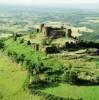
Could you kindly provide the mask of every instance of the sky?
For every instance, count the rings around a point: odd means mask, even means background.
[[[47,4],[51,5],[52,4],[89,4],[87,3],[93,4],[93,3],[97,4],[98,3],[99,5],[99,0],[0,0],[0,4],[14,4],[18,5],[16,4],[21,5],[38,5],[43,4],[41,5]]]
[[[38,5],[36,6],[43,5],[51,6],[62,5],[69,5],[67,4],[72,5],[78,5],[78,6],[82,5],[86,5],[86,7],[89,3],[90,4],[92,8],[94,4],[94,7],[99,5],[99,0],[0,0],[0,4],[4,4],[13,5]]]

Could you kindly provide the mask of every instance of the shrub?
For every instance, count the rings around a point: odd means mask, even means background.
[[[24,43],[24,39],[22,39],[21,38],[20,43]]]
[[[17,41],[17,36],[14,36],[14,41]]]
[[[31,43],[29,39],[27,42],[27,45],[31,45]]]
[[[13,54],[11,53],[13,52],[9,51],[7,52],[8,56],[11,56]]]
[[[0,100],[4,99],[3,98],[3,96],[0,92]]]
[[[46,40],[44,38],[42,41],[42,45],[47,45]]]
[[[70,70],[66,71],[65,71],[63,75],[63,81],[68,82],[66,83],[75,84],[76,82],[78,77],[77,72]]]
[[[3,49],[5,45],[4,44],[3,40],[0,40],[0,49]]]
[[[42,45],[50,45],[52,41],[52,39],[43,39],[42,41]]]
[[[99,84],[99,76],[97,76],[96,79],[96,83]]]

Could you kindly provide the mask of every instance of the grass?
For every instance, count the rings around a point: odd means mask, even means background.
[[[44,39],[44,34],[40,32],[40,33],[29,34],[21,37],[24,38],[26,40],[30,40],[32,44],[33,43],[36,43],[41,44],[43,39]]]
[[[3,55],[0,53],[0,95],[4,97],[3,98],[2,100],[41,100],[41,97],[35,96],[34,95],[29,93],[28,91],[24,91],[23,88],[23,84],[26,78],[27,74],[27,72],[23,70],[20,69],[20,65],[16,64],[16,63],[11,61],[8,57]],[[1,100],[1,97],[0,99]]]
[[[38,100],[40,100],[40,97],[39,97],[34,96],[29,93],[26,92],[22,90],[22,86],[24,81],[26,77],[26,72],[22,71],[21,71],[16,67],[17,65],[11,61],[6,57],[5,58],[1,57],[1,61],[0,62],[2,62],[0,66],[1,70],[5,70],[0,76],[1,76],[0,81],[1,79],[0,85],[3,85],[0,87],[4,87],[4,89],[2,88],[0,88],[0,92],[4,97],[6,93],[6,97],[13,98],[15,98],[10,100],[15,100],[16,97],[17,99],[18,100],[23,100],[23,97],[25,100],[29,100],[30,97],[31,98],[35,98],[32,100],[37,100],[37,98],[39,98]],[[96,75],[98,75],[99,71],[98,69],[99,63],[98,64],[99,57],[95,56],[96,57],[88,55],[79,57],[77,58],[74,57],[80,54],[74,55],[67,55],[71,52],[66,52],[65,55],[61,56],[59,55],[58,57],[53,55],[51,58],[49,56],[47,59],[43,60],[45,66],[52,67],[53,69],[57,69],[59,67],[64,65],[64,67],[70,67],[68,66],[72,65],[73,69],[78,70],[80,71],[78,72],[84,72],[82,71],[88,72],[92,72]],[[84,99],[85,100],[98,100],[99,96],[98,97],[99,90],[99,86],[75,86],[67,84],[59,84],[59,86],[55,87],[49,87],[45,89],[42,90],[40,90],[44,92],[53,94],[57,96],[70,97],[74,98],[76,99],[80,97]],[[7,51],[12,50],[10,51],[15,51],[19,54],[23,54],[26,55],[26,58],[32,59],[32,55],[34,59],[35,58],[33,48],[31,50],[31,47],[23,44],[19,44],[18,42],[14,42],[13,40],[9,40],[5,42]],[[88,77],[86,76],[81,74],[78,76],[82,78],[83,79]],[[6,84],[7,80],[11,84],[9,87],[9,84]],[[7,61],[3,59],[8,59]],[[5,68],[1,66],[6,66]],[[13,66],[15,66],[14,68],[13,70]],[[4,64],[8,63],[7,64],[7,65]],[[5,74],[3,73],[5,72]],[[5,82],[5,86],[4,84]],[[10,92],[10,96],[9,94]],[[28,99],[26,99],[27,97]],[[4,77],[3,75],[4,74]]]
[[[55,94],[53,95],[64,97],[71,97],[75,99],[79,98],[83,98],[83,100],[99,100],[99,86],[78,86],[66,84],[58,84],[60,85],[56,87],[52,87],[41,90],[42,91],[46,93]]]
[[[55,69],[61,66],[67,67],[71,65],[72,67],[80,71],[85,71],[96,72],[94,73],[99,72],[98,68],[99,64],[98,62],[99,58],[99,57],[95,56],[94,58],[94,56],[90,56],[86,54],[87,55],[81,56],[80,54],[76,54],[73,52],[72,51],[72,56],[68,54],[71,54],[71,52],[67,52],[69,51],[65,52],[65,55],[58,54],[52,55],[52,57],[49,56],[48,59],[43,60],[45,66],[52,67],[54,69]],[[31,61],[31,58],[34,62],[34,58],[36,61],[36,57],[37,55],[41,57],[41,58],[45,57],[46,59],[46,55],[45,55],[42,53],[37,53],[33,50],[33,46],[31,49],[31,46],[27,46],[23,44],[17,43],[19,42],[14,42],[14,41],[10,39],[5,42],[6,46],[6,50],[4,51],[13,51],[17,53],[19,55],[24,54],[26,59],[30,59]],[[76,55],[73,55],[74,54]]]

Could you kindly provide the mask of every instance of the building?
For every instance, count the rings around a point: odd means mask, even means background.
[[[45,32],[44,32],[46,37],[55,39],[56,38],[65,37],[66,35],[65,27],[64,29],[63,27],[59,28],[47,27],[45,27]]]

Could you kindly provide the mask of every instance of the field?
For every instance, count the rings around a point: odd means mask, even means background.
[[[11,60],[6,56],[4,56],[1,52],[0,54],[0,95],[3,96],[3,100],[31,100],[31,99],[36,100],[41,100],[41,98],[33,95],[28,92],[23,90],[23,84],[26,78],[26,74],[28,73],[24,70],[22,70],[19,64],[17,64]],[[96,98],[99,98],[99,86],[78,86],[66,84],[59,84],[59,85],[54,87],[50,87],[40,90],[46,93],[48,93],[53,94],[57,96],[68,97],[72,97],[76,99],[81,97],[85,100],[99,100]]]
[[[82,97],[83,99],[84,100],[98,100],[99,96],[98,93],[99,95],[99,86],[78,86],[66,84],[59,84],[58,86],[54,87],[47,88],[42,90],[41,91],[52,94],[59,96],[68,97],[72,97],[76,99]]]
[[[30,99],[37,100],[41,100],[41,97],[35,96],[28,92],[24,91],[23,87],[24,81],[25,81],[27,76],[27,72],[25,70],[21,70],[21,69],[20,65],[19,65],[14,62],[11,61],[13,60],[8,59],[8,57],[4,55],[0,52],[0,100],[32,100]]]
[[[47,60],[43,60],[45,66],[49,66],[53,69],[56,70],[62,66],[64,66],[64,70],[66,68],[69,68],[70,64],[72,66],[72,70],[79,71],[79,78],[87,80],[93,79],[97,76],[99,75],[99,62],[98,64],[99,57],[94,55],[91,56],[91,55],[83,52],[87,51],[83,49],[84,50],[72,51],[73,52],[64,51],[63,54],[55,54],[49,55],[47,56]],[[53,86],[49,86],[46,88],[41,88],[41,90],[39,91],[57,96],[64,97],[71,97],[75,99],[82,98],[84,99],[82,100],[97,100],[99,91],[99,87],[98,85],[94,86],[95,85],[89,86],[91,85],[87,86],[82,84],[82,86],[76,85],[70,85],[66,83],[60,83],[57,85]],[[10,39],[5,42],[5,43],[7,47],[5,54],[8,51],[13,51],[20,55],[23,54],[27,57],[25,58],[31,59],[31,58],[33,55],[33,46],[31,51],[31,46],[26,46],[25,44],[21,44],[20,45],[19,40],[15,41],[12,40],[14,39]],[[15,83],[21,88],[16,94],[16,98],[18,95],[20,98],[20,95],[18,94],[25,95],[27,96],[24,98],[28,98],[28,95],[30,96],[27,92],[22,90],[23,81],[24,83],[26,76],[26,71],[22,71],[20,68],[19,64],[16,64],[15,67],[17,68],[12,69],[13,70],[18,70],[18,72],[14,71],[16,72],[16,74],[20,76],[21,73],[22,78],[18,79],[17,78]],[[89,76],[93,73],[95,74],[93,76]],[[6,76],[6,74],[5,73],[4,76],[4,80]],[[46,57],[44,54],[43,56],[46,58]],[[12,81],[12,76],[11,78],[11,83]],[[18,85],[18,84],[20,80],[20,84]],[[3,60],[4,58],[0,59]],[[11,69],[10,68],[9,70],[11,71]],[[19,78],[18,76],[15,77]],[[78,54],[81,53],[83,54]],[[32,51],[32,53],[30,52]],[[76,56],[76,60],[75,58]],[[14,84],[13,82],[12,84]],[[14,86],[16,86],[15,84]],[[13,97],[12,95],[11,97]],[[20,86],[21,84],[21,87]],[[12,90],[11,91],[12,93]],[[24,93],[26,94],[23,94]]]

